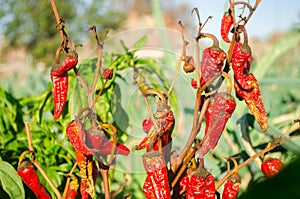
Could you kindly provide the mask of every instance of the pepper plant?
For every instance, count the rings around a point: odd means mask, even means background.
[[[264,98],[257,73],[253,70],[252,50],[248,42],[247,24],[255,10],[259,7],[260,0],[256,0],[253,4],[249,2],[230,0],[228,8],[220,22],[220,35],[223,41],[206,30],[205,24],[210,22],[211,16],[203,23],[197,8],[192,11],[197,16],[198,26],[194,39],[195,47],[195,55],[187,54],[192,42],[186,40],[184,22],[180,21],[177,26],[182,40],[182,52],[177,56],[178,66],[173,66],[174,76],[168,79],[166,72],[162,70],[156,60],[137,57],[136,53],[147,45],[147,36],[142,37],[130,48],[126,46],[126,41],[119,41],[124,52],[105,54],[104,51],[109,32],[104,32],[101,41],[94,25],[87,30],[94,35],[96,57],[80,61],[79,45],[67,34],[66,22],[61,19],[53,0],[50,0],[61,38],[50,73],[48,89],[36,98],[25,98],[18,101],[1,89],[1,104],[13,113],[0,114],[4,121],[0,126],[2,131],[11,132],[3,141],[4,152],[3,157],[7,158],[10,153],[15,157],[10,161],[17,171],[4,161],[0,162],[6,170],[12,170],[11,174],[7,174],[4,169],[0,170],[2,186],[3,190],[11,197],[25,198],[25,194],[20,178],[24,181],[27,198],[142,198],[227,198],[247,198],[256,191],[241,194],[247,187],[245,169],[253,173],[259,164],[260,180],[264,174],[269,180],[263,181],[262,185],[289,174],[286,168],[292,168],[300,163],[289,164],[288,158],[293,157],[300,151],[294,147],[300,145],[296,140],[299,133],[299,121],[296,117],[283,132],[276,130],[268,117],[268,110],[263,102]],[[143,103],[143,115],[139,128],[143,137],[140,141],[130,139],[129,113],[125,112],[119,98],[123,96],[122,86],[127,85],[132,82],[142,100],[135,100],[134,105]],[[188,103],[194,103],[191,113],[192,119],[184,133],[188,139],[181,142],[181,147],[176,146],[180,137],[177,134],[180,117],[178,93],[175,89],[179,73],[192,78],[191,82],[186,82],[186,86],[195,98]],[[122,155],[145,168],[141,178],[132,173],[115,169]],[[220,155],[219,149],[228,145],[232,147],[238,144],[244,146],[245,150],[231,151]],[[262,135],[264,141],[255,146],[251,141],[252,132]],[[200,42],[208,39],[212,41],[212,45],[201,48]],[[14,139],[26,141],[17,146],[17,150],[12,148]],[[30,115],[30,120],[23,126],[19,124],[29,119],[19,114]],[[278,151],[287,158],[272,157]],[[241,109],[243,116],[236,120]],[[128,71],[130,79],[123,74]],[[8,187],[10,179],[15,182]],[[232,145],[223,143],[231,140]],[[243,105],[250,110],[244,109],[239,108]],[[133,160],[135,153],[138,158]],[[122,172],[124,177],[119,179]]]

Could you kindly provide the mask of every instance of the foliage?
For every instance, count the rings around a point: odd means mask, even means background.
[[[34,60],[46,63],[47,66],[53,64],[51,57],[54,57],[57,46],[60,42],[54,16],[49,1],[30,0],[25,2],[14,0],[5,0],[1,2],[0,13],[0,24],[2,25],[4,36],[7,41],[2,54],[2,58],[4,58],[5,53],[9,53],[12,50],[19,48],[25,48],[27,52],[31,54]],[[125,18],[123,11],[117,11],[111,7],[112,4],[106,5],[104,0],[98,1],[92,1],[90,4],[83,0],[79,1],[75,0],[66,2],[57,1],[57,8],[63,8],[61,17],[68,22],[66,25],[70,31],[74,31],[81,32],[90,25],[97,25],[102,30],[106,28],[117,29]],[[83,42],[82,37],[83,35],[74,36],[76,41]],[[78,10],[74,5],[78,5]]]

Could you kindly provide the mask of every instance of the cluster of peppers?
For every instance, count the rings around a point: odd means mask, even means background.
[[[93,156],[110,155],[118,154],[127,156],[131,151],[124,145],[116,142],[116,139],[112,141],[106,138],[104,131],[108,131],[108,127],[114,132],[116,132],[115,126],[108,124],[97,125],[99,126],[93,125],[98,122],[93,121],[90,123],[94,124],[88,129],[84,129],[84,122],[82,122],[79,115],[76,119],[70,122],[66,129],[66,133],[75,151],[76,155],[76,161],[80,170],[81,179],[80,188],[81,198],[88,198],[89,194],[92,198],[95,196],[94,183],[98,175],[98,170],[96,162],[98,166],[103,164],[93,159]]]
[[[159,92],[158,91],[148,90],[145,95],[156,94],[159,96],[156,113],[152,116],[154,118],[146,119],[142,122],[143,129],[146,134],[145,138],[136,146],[136,150],[141,150],[145,148],[146,152],[142,158],[143,164],[147,174],[147,176],[144,182],[143,191],[146,198],[150,199],[154,199],[164,198],[166,199],[171,198],[170,192],[171,188],[169,181],[168,170],[167,165],[170,161],[170,157],[172,145],[171,135],[175,124],[175,119],[171,107],[167,105],[167,97]]]

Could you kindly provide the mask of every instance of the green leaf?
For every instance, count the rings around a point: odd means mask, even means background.
[[[145,35],[139,39],[134,45],[134,49],[140,49],[146,46],[148,38],[147,35]]]
[[[11,197],[9,198],[13,198],[20,199],[25,198],[25,193],[22,181],[15,170],[9,163],[4,161],[0,161],[0,178],[1,184],[3,188],[8,194]]]

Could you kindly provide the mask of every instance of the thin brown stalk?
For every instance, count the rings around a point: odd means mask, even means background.
[[[105,199],[110,199],[111,197],[110,195],[108,175],[108,169],[104,169],[100,168],[99,171],[100,169],[100,173],[102,177],[104,191]]]

